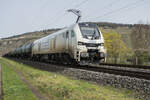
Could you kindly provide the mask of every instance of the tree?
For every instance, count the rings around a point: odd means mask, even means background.
[[[109,63],[110,62],[117,63],[119,59],[120,61],[123,60],[125,61],[124,57],[127,59],[126,57],[130,55],[131,54],[131,50],[128,48],[127,47],[123,40],[122,41],[121,35],[113,31],[107,32],[109,33],[104,32],[101,28],[104,38],[105,42],[105,46],[107,50],[107,55],[108,55],[107,59]]]
[[[132,45],[134,49],[146,49],[150,48],[150,25],[138,24],[134,26],[136,27],[134,28],[133,29],[131,35],[131,39]]]
[[[133,25],[135,26],[132,31],[131,36],[131,40],[134,51],[134,58],[136,59],[136,63],[134,64],[143,64],[149,61],[149,60],[148,56],[149,58],[150,44],[150,25],[144,24],[136,24],[138,25]]]

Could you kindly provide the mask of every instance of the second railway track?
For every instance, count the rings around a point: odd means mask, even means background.
[[[137,78],[150,80],[150,71],[148,72],[149,71],[144,71],[138,70],[138,72],[136,68],[136,70],[131,69],[133,70],[125,69],[121,69],[117,67],[115,68],[109,68],[109,66],[106,67],[102,66],[104,67],[92,66],[78,66],[78,68],[79,68],[92,71],[101,72],[112,74],[124,76],[127,76]]]
[[[107,63],[103,63],[99,65],[113,66],[118,67],[130,68],[134,68],[145,69],[149,69],[150,71],[150,66],[139,65],[135,65],[123,64],[117,64]]]

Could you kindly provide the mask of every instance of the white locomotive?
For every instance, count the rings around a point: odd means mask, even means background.
[[[103,36],[101,32],[95,24],[87,23],[76,23],[76,24],[52,34],[49,35],[43,38],[37,40],[33,42],[32,51],[32,55],[33,57],[37,57],[41,59],[49,58],[48,59],[61,61],[65,62],[69,62],[74,61],[78,63],[85,62],[98,62],[102,61],[105,62],[106,60],[106,51],[104,47],[104,41]]]

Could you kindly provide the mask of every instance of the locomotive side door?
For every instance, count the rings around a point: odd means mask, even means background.
[[[72,45],[72,30],[70,30],[69,33],[69,52],[72,53],[72,48],[73,50]]]
[[[71,55],[72,57],[74,54],[75,42],[75,35],[74,30],[70,30],[69,33],[69,52]]]
[[[76,38],[74,30],[71,30],[71,49],[72,53],[71,51],[72,55],[74,55],[75,47]]]
[[[69,32],[67,30],[66,35],[66,41],[65,45],[66,47],[66,51],[68,51],[69,47]]]

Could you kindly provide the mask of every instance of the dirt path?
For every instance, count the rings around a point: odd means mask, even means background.
[[[3,100],[2,95],[2,72],[1,63],[0,65],[0,100]]]
[[[32,86],[25,78],[23,74],[18,70],[15,68],[15,66],[6,61],[9,66],[13,68],[15,72],[19,75],[20,78],[27,86],[32,92],[35,96],[36,96],[37,100],[48,100],[40,93],[39,92],[39,91]],[[0,100],[1,100],[1,99],[0,98]]]

